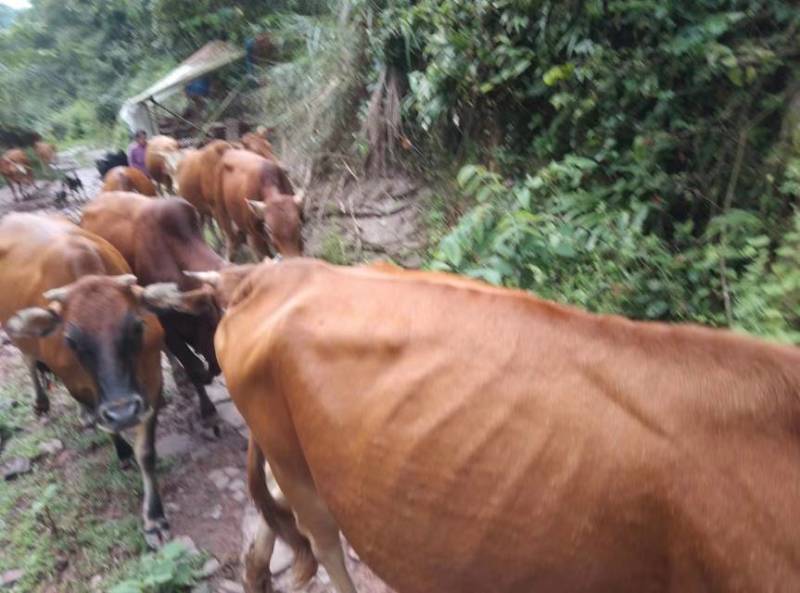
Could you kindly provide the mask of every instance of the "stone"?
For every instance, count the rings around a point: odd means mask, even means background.
[[[245,421],[232,402],[227,402],[217,405],[217,410],[219,417],[232,426],[238,428],[244,426]]]
[[[188,435],[179,433],[167,434],[162,438],[157,440],[156,449],[159,455],[164,457],[177,456],[185,454],[192,450],[193,446],[192,440]]]
[[[241,470],[235,467],[230,466],[225,468],[222,470],[226,473],[225,474],[232,478],[234,478],[238,477],[242,474]]]
[[[91,578],[90,583],[90,589],[93,591],[100,591],[100,589],[103,579],[102,575],[96,575]]]
[[[28,459],[20,457],[10,459],[6,464],[3,465],[1,470],[4,480],[13,480],[19,476],[31,472],[31,464]]]
[[[191,589],[191,593],[212,593],[211,585],[207,582],[202,582]]]
[[[165,508],[168,512],[175,513],[179,513],[181,509],[180,505],[176,503],[172,502],[168,502],[165,504]]]
[[[220,569],[221,565],[220,561],[212,556],[206,561],[201,569],[199,574],[200,578],[206,579],[212,576]]]
[[[211,519],[218,520],[222,515],[222,505],[220,504],[216,504],[208,515]]]
[[[279,575],[291,566],[294,558],[294,555],[291,549],[282,539],[278,538],[275,543],[273,553],[270,562],[270,572],[274,575]]]
[[[209,447],[205,446],[201,446],[199,447],[195,447],[191,450],[190,454],[192,461],[196,461],[203,458],[208,456],[210,452]]]
[[[189,552],[189,556],[194,556],[200,553],[195,543],[191,537],[184,535],[176,537],[173,541],[181,543]]]
[[[211,385],[207,386],[206,390],[209,397],[213,403],[218,404],[230,401],[230,396],[227,390],[222,386],[215,383]]]
[[[0,575],[0,587],[10,587],[23,578],[25,572],[21,569],[13,569],[5,572]]]
[[[227,488],[232,491],[244,491],[245,487],[245,482],[241,479],[234,479],[228,484]]]
[[[208,476],[209,478],[219,490],[224,490],[230,481],[230,480],[223,470],[219,469],[216,469],[209,472]]]
[[[63,450],[64,446],[62,441],[58,439],[52,439],[50,440],[44,441],[39,444],[38,449],[42,455],[53,455],[58,453]]]
[[[217,589],[218,593],[244,593],[244,589],[243,586],[236,582],[226,579],[220,581]]]
[[[231,493],[231,497],[237,502],[241,502],[240,503],[245,501],[247,497],[243,490],[235,490]]]

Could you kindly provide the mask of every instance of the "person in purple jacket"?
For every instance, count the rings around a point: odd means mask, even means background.
[[[128,153],[129,166],[139,169],[144,173],[149,176],[148,172],[145,165],[145,156],[147,144],[147,133],[143,130],[138,130],[135,135],[135,141],[129,146]]]

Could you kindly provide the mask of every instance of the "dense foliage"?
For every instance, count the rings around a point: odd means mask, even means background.
[[[168,0],[34,0],[30,9],[0,14],[0,128],[19,127],[35,129],[62,144],[73,140],[100,139],[107,143],[121,103],[125,98],[142,90],[207,41],[222,38],[241,45],[247,37],[266,29],[272,17],[292,10],[304,15],[326,11],[327,4],[320,0],[262,2],[254,0],[232,3],[219,0],[204,0],[196,2],[176,2]]]
[[[799,203],[800,175],[800,7],[790,1],[695,0],[687,3],[656,0],[592,0],[576,2],[540,0],[423,0],[387,2],[373,41],[387,62],[406,68],[410,91],[405,113],[433,152],[457,149],[490,166],[463,168],[459,185],[478,202],[434,253],[433,267],[457,271],[599,310],[617,311],[640,318],[697,320],[714,324],[730,324],[785,339],[800,337]]]
[[[295,172],[301,179],[366,156],[365,174],[383,172],[409,154],[415,167],[444,187],[436,203],[449,213],[436,220],[456,223],[430,253],[430,267],[460,272],[599,311],[617,311],[637,318],[687,320],[733,326],[785,340],[800,341],[800,6],[789,0],[365,0],[200,1],[191,3],[162,0],[34,0],[32,9],[16,15],[12,25],[0,28],[0,123],[24,123],[66,140],[104,133],[121,101],[209,39],[224,37],[238,44],[259,31],[269,31],[277,53],[258,75],[267,85],[247,96],[250,108],[276,131],[287,163],[306,161]],[[459,170],[456,185],[445,182]]]

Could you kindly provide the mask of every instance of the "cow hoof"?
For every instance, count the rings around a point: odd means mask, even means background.
[[[39,417],[46,416],[49,412],[50,409],[49,402],[42,404],[35,404],[33,408],[36,416]]]
[[[84,429],[90,428],[96,425],[96,418],[95,414],[91,411],[84,408],[81,408],[79,416],[80,425]]]
[[[163,519],[152,520],[148,522],[150,526],[145,526],[144,535],[147,546],[152,550],[159,550],[165,543],[171,539],[169,523],[164,517]]]
[[[220,439],[222,433],[220,425],[217,423],[210,425],[201,424],[198,429],[199,434],[205,439],[212,441]]]
[[[132,469],[133,467],[133,462],[132,458],[127,458],[125,459],[119,459],[119,467],[121,471],[127,471]]]
[[[221,420],[217,412],[216,408],[212,407],[211,409],[200,413],[200,431],[203,436],[208,438],[215,439],[220,438],[221,434],[221,430],[220,426]]]

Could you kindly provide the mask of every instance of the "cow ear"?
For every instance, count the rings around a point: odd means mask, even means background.
[[[134,293],[142,305],[156,313],[180,312],[189,314],[198,315],[207,310],[214,302],[213,295],[209,289],[205,288],[185,292],[181,292],[175,283],[159,283],[143,287],[134,287]]]
[[[33,307],[20,310],[7,321],[4,325],[6,331],[12,339],[27,338],[39,338],[44,337],[52,333],[61,324],[61,318],[55,310],[38,307]]]

